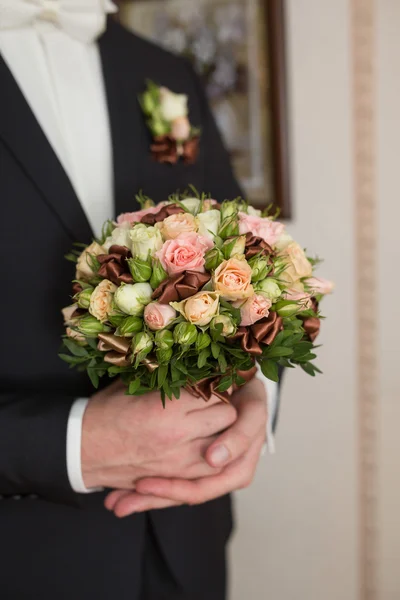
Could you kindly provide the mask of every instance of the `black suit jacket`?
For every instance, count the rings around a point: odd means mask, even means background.
[[[86,375],[70,369],[57,357],[63,327],[60,309],[69,303],[74,267],[63,258],[75,241],[91,242],[92,231],[68,178],[31,111],[4,61],[0,56],[0,183],[1,219],[0,249],[1,263],[0,462],[0,533],[0,598],[34,598],[40,592],[43,598],[135,598],[134,590],[140,580],[140,558],[145,542],[145,516],[137,515],[120,522],[103,508],[104,494],[78,495],[70,488],[66,466],[66,426],[71,405],[76,397],[90,396],[93,391]],[[198,80],[186,62],[127,32],[114,22],[110,22],[107,31],[99,41],[111,126],[114,167],[115,214],[136,209],[134,194],[140,189],[156,201],[164,200],[173,190],[186,188],[190,183],[219,200],[236,197],[241,194]],[[232,526],[229,499],[223,498],[202,506],[154,512],[150,517],[162,551],[178,581],[196,597],[207,597],[207,578],[223,571],[223,547]],[[144,90],[146,78],[188,95],[191,122],[202,129],[200,155],[195,164],[171,166],[154,162],[149,153],[151,138],[137,100],[138,94]]]

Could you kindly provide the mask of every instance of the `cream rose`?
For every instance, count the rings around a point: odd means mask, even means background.
[[[152,256],[162,247],[163,243],[162,237],[160,231],[155,227],[139,223],[130,230],[131,250],[133,257],[136,257],[142,260],[147,260],[148,256]]]
[[[176,310],[167,304],[163,304],[156,302],[151,302],[145,307],[144,312],[144,319],[147,325],[150,329],[155,331],[163,329],[169,325],[176,317]]]
[[[159,91],[160,93],[160,109],[162,117],[170,123],[180,117],[186,117],[188,114],[188,99],[187,95],[174,93],[166,87],[161,87]]]
[[[216,235],[217,235],[221,220],[221,216],[220,211],[213,209],[206,212],[199,213],[196,218],[198,229],[199,234],[209,238],[213,240]]]
[[[213,317],[218,313],[219,307],[219,294],[216,292],[200,292],[180,302],[172,302],[171,306],[177,310],[191,323],[201,327],[209,324]]]
[[[106,252],[103,246],[100,245],[96,242],[92,242],[81,254],[78,259],[76,267],[76,279],[84,281],[90,281],[95,274],[92,268],[91,263],[91,256],[95,257],[101,254],[105,254]]]
[[[94,290],[90,298],[89,312],[98,320],[103,323],[107,320],[110,311],[111,313],[114,294],[117,289],[117,286],[107,279],[103,279]]]
[[[194,215],[199,211],[200,205],[200,201],[199,199],[194,197],[189,197],[191,198],[186,198],[180,201],[183,206]]]
[[[130,230],[130,225],[128,222],[124,222],[112,231],[111,235],[107,237],[103,245],[104,249],[108,252],[111,246],[114,245],[124,246],[130,248],[130,238],[129,234]]]
[[[132,316],[139,316],[143,314],[145,306],[150,303],[153,290],[149,283],[137,283],[133,284],[123,284],[116,290],[114,298],[115,303],[120,310],[125,313]]]
[[[297,282],[300,278],[310,277],[312,273],[312,266],[306,256],[304,251],[299,244],[295,242],[291,242],[281,253],[286,265],[285,269],[280,276],[280,279],[284,282],[290,284]]]
[[[156,224],[156,227],[160,232],[164,240],[176,239],[179,235],[187,233],[196,232],[197,228],[196,218],[191,213],[179,213],[171,215],[162,221]]]
[[[244,257],[233,257],[226,261],[223,261],[219,267],[214,271],[213,279],[214,289],[219,292],[222,298],[228,300],[239,300],[247,298],[253,294],[253,288],[251,284],[252,269]]]

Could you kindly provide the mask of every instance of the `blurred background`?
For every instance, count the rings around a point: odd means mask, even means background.
[[[400,258],[398,235],[400,208],[398,187],[400,122],[400,0],[144,0],[122,3],[122,20],[127,26],[190,58],[201,75],[238,175],[250,199],[261,204],[273,200],[279,205],[295,238],[308,244],[308,252],[324,257],[323,275],[337,282],[335,293],[325,301],[319,365],[325,374],[314,381],[301,372],[288,373],[283,385],[281,412],[276,437],[276,455],[262,458],[253,487],[236,495],[237,528],[230,547],[230,600],[329,600],[398,600],[400,596],[400,493],[398,425],[400,421],[399,321],[396,310],[400,287],[396,269]]]

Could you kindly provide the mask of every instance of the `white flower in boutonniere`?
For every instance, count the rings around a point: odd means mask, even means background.
[[[148,80],[146,91],[139,98],[142,109],[147,118],[147,124],[153,136],[153,143],[151,147],[153,158],[159,162],[174,164],[181,158],[188,164],[195,163],[198,153],[200,129],[192,126],[188,116],[188,96],[184,94],[176,94],[164,86],[160,87]]]

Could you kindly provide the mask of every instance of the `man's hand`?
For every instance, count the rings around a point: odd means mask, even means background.
[[[180,399],[169,402],[164,410],[158,393],[150,393],[141,397],[127,396],[122,382],[116,382],[106,389],[94,395],[89,402],[84,415],[82,429],[82,472],[85,485],[90,488],[100,486],[133,490],[138,478],[156,477],[181,477],[188,479],[203,477],[216,472],[216,468],[207,464],[204,455],[209,445],[215,439],[215,435],[232,425],[237,417],[236,408],[223,404],[216,398],[207,403],[201,402],[182,389]]]
[[[236,490],[249,486],[252,481],[266,435],[267,407],[265,387],[262,382],[254,379],[233,395],[232,402],[238,413],[237,420],[206,449],[205,458],[211,467],[224,469],[219,473],[207,474],[194,480],[188,480],[183,474],[176,478],[145,477],[137,482],[135,492],[117,490],[109,494],[106,500],[106,507],[120,517],[126,516],[132,513],[182,504],[200,504]]]

